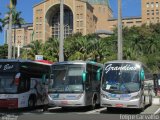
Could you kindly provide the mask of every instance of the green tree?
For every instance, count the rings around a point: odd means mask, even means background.
[[[14,45],[13,49],[14,47],[13,52],[13,57],[15,60],[16,56],[15,58],[16,52],[16,28],[19,27],[20,28],[22,24],[24,24],[25,23],[23,18],[21,16],[21,12],[16,11],[16,10],[14,7],[12,10],[12,21],[14,32],[14,36],[13,45],[14,43],[13,47]],[[3,26],[8,25],[9,24],[9,11],[8,14],[7,12],[8,16],[6,16],[3,20]]]
[[[78,33],[74,35],[69,37],[69,38],[66,39],[64,44],[65,58],[68,60],[76,60],[74,59],[78,60],[78,59],[82,60],[86,60],[87,58],[87,50],[88,52],[87,48],[88,44],[86,37],[81,35],[81,34]]]
[[[159,54],[160,49],[160,45],[159,47],[160,41],[159,42],[160,36],[160,24],[158,23],[156,24],[152,24],[148,25],[144,24],[143,25],[138,27],[139,26],[134,26],[129,28],[125,28],[123,29],[124,43],[124,59],[137,60],[143,62],[145,65],[146,63],[148,67],[154,71],[157,71],[158,69],[158,62],[160,62],[160,57],[159,59],[160,53]]]
[[[35,55],[42,55],[42,51],[43,45],[41,41],[35,40],[37,41],[32,41],[27,47],[26,45],[27,49],[24,49],[21,56],[24,60],[24,57],[26,60],[26,56],[28,60],[29,59],[34,60],[35,59]]]
[[[43,52],[42,52],[44,56],[45,59],[55,62],[58,62],[59,60],[59,43],[58,39],[51,37],[53,38],[49,38],[48,41],[47,40],[42,49]]]
[[[148,25],[144,24],[142,26],[124,27],[123,30],[123,59],[130,60],[137,60],[142,62],[148,66],[153,72],[155,72],[159,71],[158,64],[159,66],[160,60],[160,45],[159,47],[160,41],[160,24],[152,24]],[[65,60],[92,60],[104,63],[111,60],[117,59],[117,32],[115,27],[115,32],[111,36],[104,38],[100,38],[93,34],[89,35],[83,36],[79,33],[74,34],[68,37],[64,40],[64,54]],[[27,52],[28,58],[34,59],[35,54],[41,54],[45,57],[43,58],[49,60],[56,62],[59,58],[59,44],[58,39],[53,38],[49,38],[47,42],[43,45],[44,44],[38,45],[37,43],[33,46],[38,46],[36,47],[30,47],[30,49],[28,49],[28,54]],[[39,51],[37,52],[34,51]]]
[[[0,47],[0,59],[7,59],[7,56],[8,52],[7,51],[8,45],[6,44],[2,45]]]

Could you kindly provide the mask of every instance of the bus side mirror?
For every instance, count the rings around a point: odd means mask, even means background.
[[[101,69],[98,69],[97,71],[97,75],[96,78],[97,76],[97,81],[100,81],[101,77],[100,79],[101,75],[101,71],[100,73]]]
[[[15,77],[15,81],[14,81],[16,86],[18,86],[20,82],[20,78],[21,74],[19,73],[17,73]]]
[[[153,80],[157,80],[158,76],[157,74],[153,74]]]
[[[144,76],[144,72],[143,68],[140,72],[140,78],[143,82],[145,78]]]
[[[86,72],[83,72],[82,75],[82,79],[84,83],[86,80]]]

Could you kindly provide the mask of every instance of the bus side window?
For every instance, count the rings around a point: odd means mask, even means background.
[[[46,84],[46,74],[43,74],[42,77],[42,84]]]
[[[18,91],[20,92],[24,92],[28,91],[30,86],[29,85],[30,82],[29,77],[22,75],[20,78],[20,83],[18,87]]]

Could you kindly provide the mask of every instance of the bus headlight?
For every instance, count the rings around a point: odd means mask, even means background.
[[[101,94],[102,97],[108,99],[110,98],[106,95],[104,94],[103,94]]]
[[[80,99],[81,98],[83,94],[81,94],[77,96],[77,99]]]
[[[131,99],[134,100],[132,99],[136,99],[140,98],[140,96],[138,93],[137,95],[132,97]]]

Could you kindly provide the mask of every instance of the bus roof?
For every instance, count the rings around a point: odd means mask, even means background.
[[[18,63],[23,63],[27,62],[40,64],[47,65],[52,65],[54,63],[46,60],[40,60],[34,61],[30,60],[16,59],[0,59],[0,62],[18,62],[16,63],[20,62]]]
[[[25,60],[17,59],[0,59],[0,62],[21,62]]]
[[[33,62],[40,64],[48,65],[52,65],[53,63],[53,62],[46,60],[36,60]]]
[[[114,61],[109,61],[104,64],[111,63],[132,63],[137,64],[141,64],[143,63],[139,61],[127,60],[112,60]]]
[[[85,64],[89,63],[90,64],[94,64],[98,66],[103,66],[103,64],[92,61],[88,61],[78,60],[74,60],[76,61],[71,61],[57,62],[52,65],[58,65],[71,64]]]

